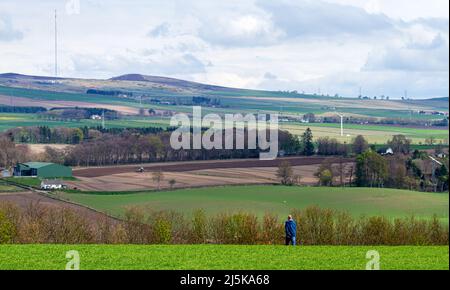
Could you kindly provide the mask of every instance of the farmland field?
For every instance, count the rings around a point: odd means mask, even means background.
[[[440,247],[335,247],[299,247],[267,246],[229,246],[209,245],[187,246],[146,246],[124,245],[117,246],[99,245],[2,245],[0,249],[0,270],[64,270],[68,261],[66,257],[66,251],[77,250],[80,255],[80,270],[106,270],[110,269],[123,270],[328,270],[332,269],[347,270],[365,270],[367,262],[366,255],[368,251],[375,250],[380,253],[381,270],[449,270],[449,250],[448,246]]]
[[[42,119],[33,114],[11,114],[0,114],[0,132],[10,129],[20,127],[42,126],[55,127],[61,127],[78,128],[86,126],[89,127],[95,127],[102,126],[102,122],[97,120],[64,121],[57,121]],[[152,127],[165,128],[169,124],[168,120],[161,120],[161,118],[154,118],[124,117],[123,119],[115,120],[108,120],[105,125],[109,128],[129,128]]]
[[[268,212],[277,214],[283,219],[293,208],[301,209],[313,205],[317,205],[321,207],[347,211],[357,217],[361,215],[381,215],[392,218],[414,215],[420,218],[429,218],[435,214],[444,222],[448,223],[449,205],[449,194],[442,194],[422,193],[403,190],[387,189],[353,188],[288,187],[278,186],[233,186],[231,187],[222,187],[180,190],[163,192],[117,193],[62,193],[60,197],[118,216],[122,215],[127,206],[141,206],[159,210],[172,210],[186,214],[192,213],[195,209],[204,209],[206,213],[212,215],[224,212],[234,212],[242,210],[246,212],[252,212],[260,216]]]
[[[345,125],[345,137],[340,137],[340,124],[304,124],[291,122],[289,123],[280,123],[281,129],[286,130],[295,135],[301,135],[307,128],[311,128],[315,139],[322,137],[332,137],[344,142],[350,143],[355,136],[362,135],[372,144],[384,144],[395,135],[402,134],[406,136],[412,140],[414,144],[424,144],[427,138],[434,137],[436,143],[442,142],[448,145],[449,133],[447,129],[406,128],[402,127],[374,125],[365,125],[349,124]],[[38,118],[35,114],[9,114],[0,114],[0,132],[17,127],[37,126],[64,127],[76,128],[85,126],[92,127],[101,126],[101,121],[90,120],[72,121],[55,121]],[[169,126],[170,121],[168,118],[154,117],[148,117],[128,116],[118,120],[108,120],[105,125],[109,128],[125,128],[148,127],[156,127],[165,128]]]
[[[19,188],[16,187],[5,183],[0,179],[0,194],[4,193],[13,192],[19,191]]]
[[[362,135],[372,144],[384,144],[395,135],[401,134],[412,140],[413,144],[424,144],[427,138],[434,137],[437,143],[441,142],[448,145],[449,133],[447,129],[431,129],[409,128],[390,126],[364,125],[350,124],[345,124],[344,129],[345,135],[350,135],[342,137],[340,135],[340,124],[334,124],[285,124],[281,123],[281,128],[286,130],[295,135],[301,135],[307,128],[311,128],[313,134],[316,139],[322,137],[330,137],[335,138],[342,142],[351,143],[353,138],[354,138],[358,135]]]

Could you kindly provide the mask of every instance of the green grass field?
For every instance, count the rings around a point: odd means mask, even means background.
[[[0,194],[2,193],[15,192],[20,190],[20,189],[14,186],[9,185],[5,183],[3,183],[0,179]]]
[[[96,245],[2,245],[0,249],[0,270],[64,270],[68,261],[65,252],[75,250],[80,254],[80,270],[239,270],[365,270],[367,262],[366,255],[368,251],[375,250],[380,254],[381,270],[449,270],[449,247],[297,247],[269,246],[221,246],[217,245],[179,246],[145,246],[123,245],[118,246]]]
[[[57,127],[80,128],[85,126],[90,127],[97,127],[102,125],[102,121],[92,120],[68,121],[55,121],[38,118],[36,114],[22,114],[0,113],[0,132],[10,129],[20,127],[47,126],[52,128]],[[130,128],[153,127],[167,128],[170,120],[153,117],[141,118],[143,117],[125,117],[118,120],[110,120],[106,121],[106,126],[109,128]]]
[[[22,177],[18,178],[10,177],[11,178],[7,178],[4,180],[11,182],[11,183],[30,187],[34,187],[39,188],[41,184],[41,179],[37,178],[27,177]]]
[[[409,216],[414,214],[418,217],[429,218],[436,213],[443,222],[448,222],[449,206],[449,194],[424,193],[391,189],[306,187],[260,186],[233,186],[196,189],[190,189],[162,192],[136,193],[127,193],[114,195],[90,193],[62,193],[62,197],[81,204],[118,216],[122,215],[127,206],[141,206],[159,210],[172,210],[190,215],[196,209],[203,209],[209,214],[215,214],[223,212],[235,212],[239,211],[252,212],[260,216],[267,212],[274,213],[283,218],[293,209],[301,209],[313,205],[317,205],[321,207],[347,211],[357,217],[361,215],[381,215],[392,218]]]

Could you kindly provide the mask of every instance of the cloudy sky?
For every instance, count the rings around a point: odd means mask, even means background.
[[[105,78],[128,73],[138,73],[172,77],[224,86],[276,90],[292,90],[356,96],[362,86],[363,94],[371,96],[385,94],[394,98],[402,96],[406,89],[411,97],[449,96],[449,0],[196,0],[39,0],[0,0],[0,73],[9,72],[43,75],[53,75],[53,12],[56,7],[59,14],[60,75],[68,77]]]

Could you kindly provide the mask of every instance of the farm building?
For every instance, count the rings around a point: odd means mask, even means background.
[[[53,163],[30,162],[28,163],[19,163],[14,169],[14,176],[19,177],[29,177],[50,178],[61,178],[72,177],[72,168]]]
[[[6,178],[11,176],[11,174],[9,170],[7,169],[0,169],[0,178]]]
[[[58,190],[67,188],[67,187],[62,181],[58,180],[45,180],[41,182],[41,189],[46,190]]]

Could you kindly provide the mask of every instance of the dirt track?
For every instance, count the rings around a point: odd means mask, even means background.
[[[161,170],[165,172],[184,172],[204,170],[219,169],[246,168],[257,168],[278,167],[281,162],[286,160],[289,161],[292,166],[314,165],[321,164],[325,161],[332,163],[338,163],[340,158],[320,157],[294,157],[292,158],[281,158],[274,160],[263,160],[253,159],[210,161],[184,162],[147,164],[143,166],[147,172],[151,172],[157,170]],[[74,176],[79,177],[98,177],[135,172],[141,165],[125,165],[127,166],[106,167],[102,167],[79,169],[74,170]],[[353,162],[354,160],[350,158],[344,158],[342,161],[346,163]]]

